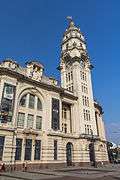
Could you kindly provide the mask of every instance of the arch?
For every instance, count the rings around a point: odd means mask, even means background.
[[[23,89],[22,90],[19,94],[18,97],[18,102],[17,106],[19,106],[20,100],[22,97],[28,93],[35,95],[39,98],[42,104],[42,109],[44,109],[44,100],[45,100],[44,96],[42,92],[36,88],[31,87],[27,87]]]
[[[72,166],[73,152],[73,144],[70,142],[69,141],[66,145],[66,158],[67,166]]]
[[[42,130],[43,126],[44,118],[45,118],[44,116],[45,112],[44,108],[45,106],[44,97],[40,91],[35,88],[31,88],[30,87],[22,89],[18,96],[17,106],[16,119],[16,126],[19,128],[35,128],[37,130]],[[19,104],[22,103],[21,105]],[[35,97],[32,97],[33,96]]]
[[[37,97],[39,96],[34,94],[27,92],[29,93],[24,94],[19,100],[19,106],[26,107],[26,103],[28,94],[30,95],[28,96],[33,95],[37,98],[37,110],[42,110],[42,103],[39,97]],[[29,96],[29,100],[30,102],[30,98]]]

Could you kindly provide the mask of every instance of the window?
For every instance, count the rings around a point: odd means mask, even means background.
[[[67,124],[65,122],[64,126],[64,130],[66,134],[67,132]]]
[[[35,100],[35,96],[31,94],[29,96],[29,108],[35,109],[34,108]]]
[[[81,80],[86,81],[87,81],[87,76],[85,72],[82,71],[80,72]]]
[[[40,160],[41,148],[41,140],[35,140],[35,149],[34,160]]]
[[[88,93],[88,89],[86,84],[82,83],[81,90],[82,88],[82,92],[87,94]]]
[[[69,46],[67,42],[66,46],[66,50],[68,50],[68,46]]]
[[[83,110],[84,116],[84,120],[86,120],[86,113],[85,109]]]
[[[71,70],[71,80],[73,80],[73,74]]]
[[[54,140],[54,160],[57,160],[57,140]]]
[[[82,97],[83,105],[85,105],[85,99],[83,95]]]
[[[66,123],[62,123],[62,131],[65,133],[67,133],[67,124]]]
[[[85,125],[85,134],[91,134],[92,130],[91,132],[91,125]]]
[[[83,105],[90,107],[89,106],[89,98],[85,96],[82,96]]]
[[[27,126],[28,128],[32,128],[33,126],[33,122],[34,116],[30,114],[28,114],[27,121]]]
[[[62,122],[62,131],[64,131],[64,124]]]
[[[90,111],[88,110],[83,109],[85,110],[83,110],[84,116],[84,120],[89,121],[91,120],[90,115]]]
[[[26,99],[27,95],[25,95],[21,98],[20,102],[20,106],[25,107],[26,105]]]
[[[89,98],[87,96],[87,105],[89,108]]]
[[[15,160],[21,160],[21,156],[22,148],[22,139],[17,138],[16,141],[16,149],[15,156]]]
[[[58,130],[59,128],[59,99],[52,98],[52,129],[54,130]]]
[[[41,130],[42,128],[42,117],[40,116],[36,116],[36,128],[37,130]]]
[[[70,81],[71,80],[70,77],[70,73],[68,73],[68,80]]]
[[[19,111],[17,119],[17,127],[24,128],[24,123],[25,117],[25,113],[20,113]]]
[[[31,160],[32,146],[32,140],[30,139],[26,139],[25,150],[25,160]]]
[[[5,83],[4,82],[4,87],[1,101],[0,114],[0,121],[3,123],[11,122],[12,120],[13,112],[14,108],[14,104],[15,90],[16,87],[12,85]]]
[[[13,94],[13,86],[8,84],[5,84],[5,93],[8,94]]]
[[[39,98],[37,98],[37,110],[42,110],[42,104]]]
[[[66,119],[67,119],[67,109],[65,107],[63,110],[63,118]]]
[[[66,73],[66,82],[68,82],[68,75]]]
[[[0,136],[0,161],[2,161],[3,154],[4,144],[5,137],[4,136]]]

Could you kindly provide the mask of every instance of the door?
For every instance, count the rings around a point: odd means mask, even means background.
[[[73,147],[72,143],[68,142],[70,143],[67,143],[66,148],[66,156],[67,166],[72,166],[72,151]]]
[[[91,165],[95,166],[95,154],[94,147],[94,143],[90,143],[89,146],[89,153]]]

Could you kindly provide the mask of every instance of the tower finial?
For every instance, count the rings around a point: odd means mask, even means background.
[[[67,20],[70,22],[73,21],[72,16],[67,16]]]
[[[69,27],[74,27],[75,26],[73,21],[72,16],[67,16],[67,20],[69,21]]]

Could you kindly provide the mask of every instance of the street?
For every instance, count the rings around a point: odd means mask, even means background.
[[[20,180],[47,180],[51,179],[58,180],[84,180],[88,179],[107,180],[113,180],[120,179],[120,173],[119,168],[120,170],[120,165],[109,165],[101,168],[84,167],[84,168],[77,167],[73,167],[58,169],[51,169],[37,170],[25,172],[8,172],[0,173],[0,180]]]

